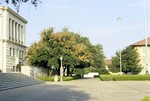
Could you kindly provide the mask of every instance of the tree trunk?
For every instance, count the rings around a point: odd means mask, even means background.
[[[70,73],[70,69],[68,65],[67,67],[67,75],[68,77]]]
[[[53,71],[51,68],[49,71],[49,76],[51,76]]]
[[[57,74],[58,75],[60,75],[60,68],[56,68]]]
[[[71,73],[71,77],[74,71],[74,67],[72,67],[71,71],[70,75]]]

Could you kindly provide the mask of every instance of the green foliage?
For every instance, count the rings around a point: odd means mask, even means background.
[[[44,81],[48,81],[53,82],[54,80],[54,76],[50,76],[52,77],[39,77],[37,78]],[[63,81],[69,81],[73,80],[73,77],[63,77]],[[60,75],[58,78],[58,81],[60,81]]]
[[[69,76],[65,77],[63,77],[63,81],[69,81],[73,80],[73,77]]]
[[[150,96],[145,96],[147,97],[145,97],[140,101],[150,101]]]
[[[89,47],[89,49],[91,52],[92,57],[91,60],[91,66],[94,67],[98,67],[96,68],[103,67],[104,67],[104,57],[102,45],[98,44],[99,45],[94,45]]]
[[[81,79],[81,76],[76,75],[74,76],[67,76],[63,77],[63,81],[69,81],[79,79]],[[53,82],[54,80],[54,76],[50,76],[52,77],[38,77],[39,80],[48,81]],[[60,76],[58,76],[58,81],[60,81]]]
[[[142,67],[141,69],[141,65],[139,65],[139,60],[140,62],[139,55],[135,49],[131,46],[129,46],[127,47],[121,51],[121,53],[122,57],[121,55],[122,63],[122,73],[123,71],[126,75],[128,73],[137,74],[141,71]],[[116,55],[115,57],[112,57],[112,65],[110,70],[117,72],[119,72],[120,64],[120,55],[118,51],[117,50]]]
[[[107,70],[104,68],[96,68],[96,71],[100,74],[109,74]]]
[[[40,41],[36,43],[34,43],[28,48],[27,53],[25,58],[30,65],[39,66],[44,68],[48,68],[51,70],[53,66],[55,68],[58,73],[57,72],[58,76],[60,72],[60,58],[62,55],[63,59],[63,66],[65,69],[63,70],[67,70],[67,77],[68,75],[73,73],[74,68],[82,68],[78,70],[82,70],[83,68],[92,66],[96,68],[96,67],[100,67],[103,66],[103,61],[104,57],[101,45],[92,45],[89,40],[88,38],[80,36],[78,33],[69,32],[68,29],[64,29],[60,32],[54,32],[53,28],[43,30],[40,34]]]
[[[83,77],[80,75],[76,75],[72,76],[73,78],[73,80],[80,79]]]
[[[95,68],[89,67],[91,68],[85,68],[84,70],[84,74],[88,74],[90,72],[98,72],[100,74],[109,74],[107,70],[103,67],[99,68]]]
[[[48,81],[54,81],[54,76],[50,76],[52,77],[38,77],[39,80]]]
[[[25,3],[30,2],[30,4],[34,5],[36,8],[38,4],[41,3],[41,0],[6,0],[4,1],[8,4],[11,4],[16,7],[17,12],[19,12],[19,8],[21,4],[21,3]]]
[[[141,81],[150,80],[150,75],[100,75],[100,79],[103,81]]]
[[[120,69],[113,66],[115,64],[111,65],[108,65],[109,71],[110,71],[114,73],[115,73],[119,72]],[[113,61],[114,61],[114,59],[112,59]],[[115,62],[115,63],[116,63],[117,62]],[[113,62],[113,63],[114,63],[114,62]]]
[[[84,74],[84,69],[79,68],[75,68],[73,72],[73,74],[81,75]]]

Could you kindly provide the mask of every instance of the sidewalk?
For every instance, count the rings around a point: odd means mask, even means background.
[[[150,96],[150,81],[99,81],[99,79],[85,79],[81,80],[77,80],[69,82],[58,82],[48,83],[51,85],[55,85],[68,86],[72,89],[77,91],[81,91],[84,92],[89,95],[89,99],[86,101],[139,101],[144,97],[148,95]]]
[[[150,95],[150,82],[148,81],[99,81],[99,79],[83,79],[81,80],[77,80],[65,82],[48,82],[44,84],[35,85],[33,86],[25,87],[14,89],[3,91],[0,92],[0,101],[140,101],[140,99],[147,95]]]

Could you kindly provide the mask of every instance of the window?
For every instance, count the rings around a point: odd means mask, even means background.
[[[18,58],[18,48],[16,51],[16,55]]]
[[[11,19],[9,17],[9,40],[11,40],[11,27],[12,23],[11,25]]]
[[[13,56],[11,54],[12,48],[10,48],[9,51],[9,56]]]
[[[22,51],[22,59],[24,55],[24,51]]]
[[[18,26],[18,43],[20,43],[20,23]]]
[[[13,49],[13,57],[15,57],[15,49]]]
[[[15,22],[15,42],[17,42],[17,22]]]
[[[12,41],[14,41],[14,21],[12,21]]]
[[[21,58],[21,50],[19,50],[19,58]]]
[[[21,39],[21,44],[23,44],[23,26],[21,26],[21,35],[20,33]]]

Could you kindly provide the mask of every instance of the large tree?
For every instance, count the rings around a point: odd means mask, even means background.
[[[140,62],[139,55],[137,52],[138,51],[131,46],[129,46],[127,47],[121,51],[122,66],[122,72],[126,73],[124,74],[131,73],[136,74],[140,72],[141,70],[142,69],[140,64],[138,63]],[[111,69],[114,70],[118,71],[119,73],[120,65],[120,54],[118,50],[116,53],[116,56],[114,57],[112,57],[112,64]]]
[[[59,75],[60,65],[60,58],[62,55],[63,59],[63,64],[64,70],[67,70],[67,73],[68,75],[72,73],[75,67],[76,68],[83,68],[91,66],[98,67],[100,68],[102,66],[103,62],[104,61],[102,61],[104,57],[101,45],[92,45],[88,39],[88,38],[80,36],[79,34],[72,32],[68,31],[68,29],[64,29],[60,32],[54,32],[53,28],[50,28],[45,30],[40,33],[41,37],[40,36],[40,41],[36,43],[33,43],[28,49],[27,53],[26,58],[29,64],[32,65],[39,66],[47,68],[52,69],[51,67],[55,67]]]

